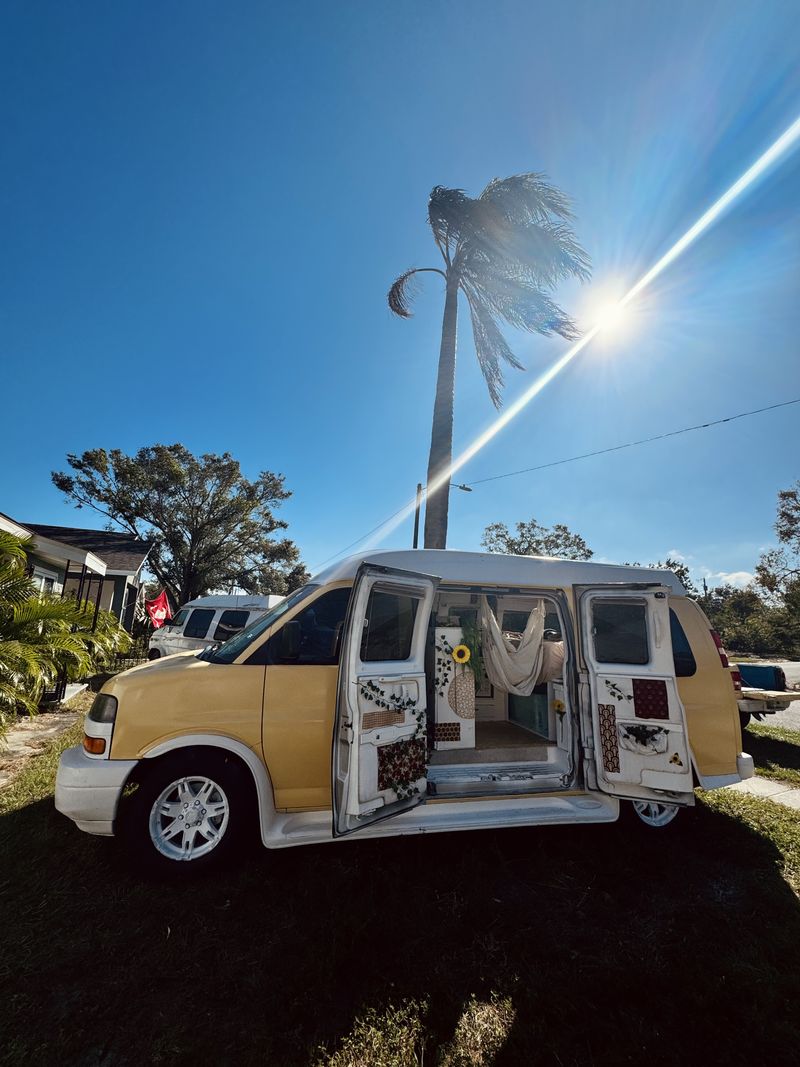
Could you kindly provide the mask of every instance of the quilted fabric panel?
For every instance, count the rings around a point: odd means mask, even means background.
[[[426,776],[426,747],[424,741],[415,739],[382,746],[378,748],[378,789],[382,791],[391,788],[395,783],[408,784]]]
[[[633,678],[634,713],[637,718],[646,719],[669,719],[669,707],[667,685],[666,681],[657,679],[641,679]]]

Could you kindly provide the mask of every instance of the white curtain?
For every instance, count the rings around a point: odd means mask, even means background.
[[[545,604],[541,599],[531,611],[518,648],[504,636],[486,597],[481,596],[482,651],[486,672],[490,681],[499,689],[522,696],[529,696],[537,683],[542,669],[544,652]]]

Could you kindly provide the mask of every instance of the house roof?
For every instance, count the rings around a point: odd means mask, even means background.
[[[0,513],[0,528],[22,539],[32,538],[34,552],[41,560],[58,568],[68,564],[86,567],[92,574],[105,575],[107,571],[107,564],[88,547],[79,547],[75,545],[69,545],[42,532],[36,531],[30,526],[26,526],[12,519],[4,513]],[[42,530],[51,529],[42,526]],[[61,528],[53,527],[56,531]]]
[[[145,541],[127,533],[28,523],[23,526],[40,536],[62,542],[98,556],[105,562],[108,572],[135,574],[144,562],[152,546],[151,542]]]

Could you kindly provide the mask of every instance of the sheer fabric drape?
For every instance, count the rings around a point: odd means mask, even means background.
[[[518,646],[504,636],[496,617],[489,604],[486,596],[481,596],[480,622],[482,631],[482,652],[486,672],[493,685],[499,689],[521,696],[529,696],[538,682],[543,667],[544,646],[545,604],[540,600],[535,602]]]

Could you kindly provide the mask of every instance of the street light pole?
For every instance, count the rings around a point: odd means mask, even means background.
[[[415,514],[413,536],[413,549],[418,549],[419,530],[420,514],[422,495],[422,483],[418,483],[416,493]]]
[[[422,483],[418,483],[416,493],[415,511],[412,549],[418,549],[419,530],[420,514],[423,491],[423,487]],[[466,492],[472,492],[472,488],[465,484],[449,483],[448,489],[456,488]]]

